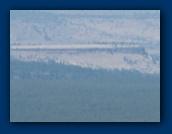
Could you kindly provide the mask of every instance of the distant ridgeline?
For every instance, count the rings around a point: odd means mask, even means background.
[[[11,47],[11,50],[16,51],[38,51],[49,52],[53,53],[51,52],[66,53],[64,52],[71,53],[76,53],[93,52],[104,52],[113,53],[111,54],[116,53],[127,53],[138,54],[147,55],[147,52],[146,52],[144,47],[138,46],[122,46],[118,47],[114,46],[113,47],[110,45],[104,45],[108,47],[88,47],[88,48],[83,45],[84,47],[79,48],[73,47],[69,47],[73,45],[67,45],[67,47],[66,48],[62,46],[61,48],[56,47],[52,48],[45,48],[40,46],[39,48],[39,46],[33,47],[34,46],[30,47],[14,46]]]
[[[129,82],[131,81],[136,82],[141,80],[150,81],[159,81],[160,76],[155,74],[144,74],[139,72],[135,70],[128,71],[123,69],[121,70],[116,69],[112,70],[99,69],[83,68],[82,68],[78,66],[71,65],[67,65],[60,63],[56,63],[53,61],[49,61],[48,63],[40,62],[27,62],[11,59],[10,64],[10,79],[28,79],[47,80],[57,80],[78,79],[82,80],[87,79],[105,79],[111,81],[115,80],[118,81],[124,81]]]

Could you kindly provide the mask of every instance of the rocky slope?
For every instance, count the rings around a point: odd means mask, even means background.
[[[17,59],[27,61],[41,61],[46,62],[49,60],[53,60],[60,63],[70,64],[85,67],[89,67],[95,69],[99,68],[112,69],[119,68],[117,69],[137,70],[144,73],[160,73],[160,11],[146,11],[142,10],[138,11],[128,11],[116,10],[118,11],[108,10],[105,11],[101,10],[97,11],[91,10],[67,10],[51,11],[47,10],[43,11],[31,10],[26,11],[22,10],[10,10],[10,37],[11,57]]]

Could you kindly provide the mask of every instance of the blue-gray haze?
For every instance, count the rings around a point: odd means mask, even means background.
[[[10,121],[13,122],[160,122],[160,10],[11,10],[10,13]]]

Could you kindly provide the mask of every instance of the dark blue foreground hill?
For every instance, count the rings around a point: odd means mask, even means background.
[[[10,121],[13,122],[160,122],[160,76],[158,75],[142,74],[136,71],[116,70],[107,70],[99,69],[95,70],[91,69],[51,62],[47,63],[35,62],[26,62],[11,60],[10,65]]]

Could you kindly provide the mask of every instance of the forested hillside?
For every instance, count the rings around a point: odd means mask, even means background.
[[[62,80],[71,79],[97,79],[116,80],[129,81],[136,82],[140,80],[144,80],[147,81],[147,79],[154,81],[157,81],[159,78],[159,74],[147,74],[139,73],[141,72],[134,70],[132,71],[114,69],[110,70],[104,69],[100,69],[82,68],[77,66],[71,65],[66,65],[62,63],[55,63],[54,61],[50,61],[46,63],[44,62],[27,62],[15,60],[11,60],[10,65],[10,78],[13,79],[38,79],[47,80],[58,79]]]
[[[10,10],[10,121],[13,122],[160,122],[160,10]]]

